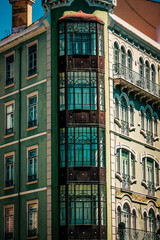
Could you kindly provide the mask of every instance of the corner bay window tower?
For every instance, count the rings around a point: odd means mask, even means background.
[[[59,48],[58,66],[59,102],[59,172],[60,218],[59,239],[106,239],[106,183],[105,148],[105,135],[104,88],[104,22],[99,18],[92,14],[86,14],[81,11],[61,17],[58,22]]]

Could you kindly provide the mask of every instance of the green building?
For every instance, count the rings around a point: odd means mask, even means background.
[[[111,224],[110,205],[107,206],[107,201],[110,201],[110,164],[108,160],[110,155],[109,126],[109,95],[105,94],[108,90],[108,13],[113,10],[115,3],[114,1],[42,1],[45,12],[44,17],[32,24],[31,19],[33,0],[10,0],[12,7],[12,34],[1,41],[0,46],[1,79],[0,100],[0,114],[1,118],[0,133],[0,159],[1,169],[0,180],[1,184],[0,191],[0,239],[39,239],[43,240],[50,239],[107,239],[111,239]]]

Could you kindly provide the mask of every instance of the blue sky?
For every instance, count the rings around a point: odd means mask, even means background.
[[[9,0],[0,0],[1,5],[0,14],[0,40],[5,37],[9,34],[11,33],[12,23],[12,6],[9,2]],[[36,0],[34,4],[31,6],[33,6],[32,11],[32,21],[34,22],[38,19],[44,15],[44,11],[41,5],[41,0]]]

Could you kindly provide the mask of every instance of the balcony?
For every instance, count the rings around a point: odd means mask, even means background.
[[[116,236],[116,240],[154,240],[158,239],[159,235],[158,235],[154,232],[148,232],[143,230],[127,228],[123,229],[118,229],[117,227]]]
[[[126,174],[123,174],[122,177],[122,188],[125,189],[129,190],[130,188],[130,176]]]
[[[115,88],[117,84],[122,86],[122,88],[127,88],[131,93],[131,91],[143,98],[150,99],[151,101],[155,101],[156,103],[160,103],[160,85],[157,84],[144,77],[140,76],[140,74],[126,67],[119,63],[113,65],[113,74],[114,84]]]
[[[152,132],[146,131],[146,143],[152,145],[153,145],[153,133]]]
[[[154,196],[155,194],[155,186],[153,182],[149,182],[148,180],[147,187],[147,192],[148,196]]]

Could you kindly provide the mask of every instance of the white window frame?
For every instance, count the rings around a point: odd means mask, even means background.
[[[28,44],[27,45],[27,79],[29,79],[37,75],[38,73],[38,40],[36,40]],[[37,53],[36,66],[36,70],[37,70],[35,74],[31,75],[29,75],[29,48],[33,46],[33,45],[37,45]]]
[[[36,92],[33,92],[27,95],[27,129],[33,129],[38,127],[38,91],[34,91]],[[37,124],[35,126],[31,127],[30,128],[28,124],[29,122],[29,99],[33,97],[37,97],[37,101],[36,105],[37,111]]]
[[[15,78],[15,51],[13,51],[9,53],[4,56],[5,58],[5,88],[7,88],[14,84]],[[13,54],[14,58],[13,71],[13,83],[12,83],[8,85],[6,85],[7,80],[6,71],[7,70],[6,61],[8,57],[12,56]]]
[[[4,155],[4,185],[5,189],[12,188],[14,187],[14,172],[15,158],[15,152],[10,152],[5,154]],[[13,158],[13,185],[8,187],[7,188],[5,184],[6,180],[6,159],[9,157],[12,156]]]
[[[15,227],[14,221],[14,217],[15,213],[14,204],[10,204],[8,205],[4,205],[4,236],[6,233],[6,210],[12,208],[13,208],[13,239],[14,237],[14,225]]]
[[[14,126],[15,112],[15,100],[14,100],[4,103],[4,110],[5,122],[4,127],[5,125],[5,131],[4,135],[7,136],[14,135]],[[7,113],[6,108],[11,105],[12,105],[13,105],[13,132],[9,134],[6,134],[7,126],[6,121],[7,123]]]
[[[32,145],[34,146],[27,147],[26,151],[27,149],[27,155],[26,153],[27,157],[27,183],[30,184],[34,183],[38,181],[38,145]],[[35,150],[36,148],[37,154],[37,179],[32,181],[29,181],[28,177],[29,175],[29,152],[33,150]]]
[[[29,208],[29,205],[33,204],[37,204],[37,234],[36,236],[38,236],[38,222],[39,224],[38,217],[39,217],[38,214],[39,216],[38,211],[39,209],[38,208],[39,207],[38,204],[38,199],[34,199],[36,200],[27,201],[26,205],[27,219],[27,236],[28,238],[29,228],[29,210],[28,212]]]

